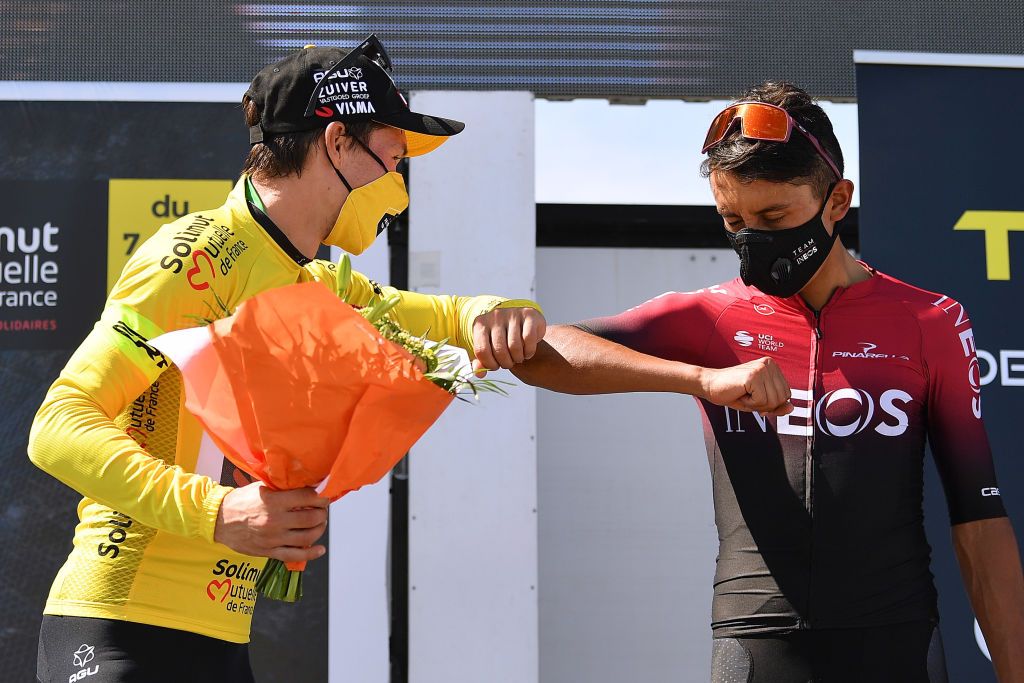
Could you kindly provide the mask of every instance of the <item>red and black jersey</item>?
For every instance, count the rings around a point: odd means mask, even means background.
[[[707,367],[727,367],[768,355],[777,361],[792,388],[793,413],[779,418],[739,412],[700,400],[714,490],[715,515],[720,544],[713,605],[713,629],[719,638],[807,628],[867,627],[933,617],[938,613],[923,522],[923,462],[926,440],[930,445],[944,485],[952,524],[1005,516],[981,413],[979,364],[969,315],[958,302],[873,271],[870,279],[838,290],[818,314],[797,297],[769,297],[737,280],[693,292],[665,294],[619,315],[579,323],[580,328],[644,353]]]

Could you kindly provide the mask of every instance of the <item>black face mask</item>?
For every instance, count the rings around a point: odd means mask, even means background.
[[[830,252],[838,233],[838,228],[830,236],[824,225],[822,217],[834,186],[828,188],[825,201],[817,215],[804,224],[794,228],[775,230],[745,228],[735,233],[726,231],[730,243],[740,257],[742,281],[748,286],[754,286],[766,294],[781,297],[789,297],[800,291],[819,270]]]

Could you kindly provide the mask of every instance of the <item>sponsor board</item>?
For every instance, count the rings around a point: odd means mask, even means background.
[[[1007,148],[1007,134],[1002,126],[977,125],[951,129],[947,121],[994,121],[1024,105],[1024,69],[902,64],[862,63],[857,65],[857,78],[861,192],[872,200],[862,204],[859,225],[863,259],[871,266],[936,295],[930,302],[941,321],[930,332],[956,365],[951,381],[969,386],[956,397],[967,420],[981,417],[981,393],[985,399],[985,420],[999,481],[979,491],[989,503],[998,493],[996,486],[1007,492],[1007,509],[1018,530],[1021,526],[1019,494],[1024,484],[1024,465],[1019,457],[1019,416],[1024,404],[1024,344],[1024,319],[1019,315],[1021,259],[1024,252],[1024,197],[1019,190],[1019,174],[1013,154],[993,153]],[[946,499],[930,458],[926,460],[924,522],[933,551],[931,569],[935,576],[943,625],[943,635],[951,681],[994,681],[981,634],[965,628],[974,621],[950,539]],[[892,136],[892,112],[907,107],[922,111],[939,107],[944,116],[920,121],[914,136]],[[940,173],[922,174],[920,169],[941,169]],[[913,353],[912,347],[888,350]],[[943,145],[933,143],[942,134]],[[926,195],[928,201],[910,201]]]
[[[48,181],[5,181],[0,184],[3,206],[0,215],[0,349],[52,349],[76,347],[87,334],[103,308],[104,294],[109,292],[131,255],[162,225],[194,211],[220,206],[232,187],[229,180],[175,180],[113,179],[108,182]],[[200,254],[189,267],[201,270],[205,262]],[[225,268],[222,258],[208,270]],[[199,282],[204,274],[197,272],[192,279]]]
[[[954,226],[954,231],[979,231],[984,233],[984,249],[986,268],[986,276],[988,280],[1011,280],[1011,261],[1009,233],[1024,231],[1024,211],[1004,211],[966,210]]]
[[[189,214],[221,206],[233,186],[229,180],[124,179],[110,179],[109,184],[106,284],[109,293],[131,255],[163,225]]]
[[[54,349],[75,347],[83,339],[103,308],[102,267],[104,259],[103,221],[106,183],[61,181],[2,181],[0,185],[3,207],[0,211],[0,349]]]

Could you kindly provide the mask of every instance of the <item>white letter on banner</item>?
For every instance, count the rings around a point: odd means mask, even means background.
[[[1001,383],[1005,386],[1024,386],[1024,363],[1012,363],[1011,360],[1017,360],[1024,359],[1024,351],[1018,350],[1000,350],[1000,359]],[[1011,373],[1020,373],[1015,375]]]
[[[992,382],[997,376],[999,372],[999,365],[996,361],[995,357],[989,352],[979,349],[977,352],[977,356],[980,361],[984,361],[987,365],[987,369],[985,373],[980,376],[980,385],[985,386]]]

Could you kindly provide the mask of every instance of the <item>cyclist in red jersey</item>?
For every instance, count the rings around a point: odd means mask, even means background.
[[[743,413],[698,396],[705,428],[720,544],[713,598],[712,681],[946,681],[936,602],[922,515],[924,451],[929,442],[946,492],[954,541],[965,584],[1001,681],[1024,681],[1024,581],[1015,536],[1002,504],[981,412],[979,370],[970,316],[956,300],[905,284],[852,258],[835,229],[849,209],[854,185],[842,177],[842,153],[827,116],[804,91],[787,83],[764,83],[716,116],[707,135],[704,166],[730,241],[740,258],[741,278],[693,292],[665,294],[618,315],[550,328],[534,359],[513,371],[525,382],[568,393],[676,390],[670,382],[652,382],[652,376],[671,374],[670,364],[655,373],[646,354],[671,362],[718,368],[769,358],[779,365],[791,389],[791,411],[785,414]],[[781,404],[782,394],[761,399]]]

